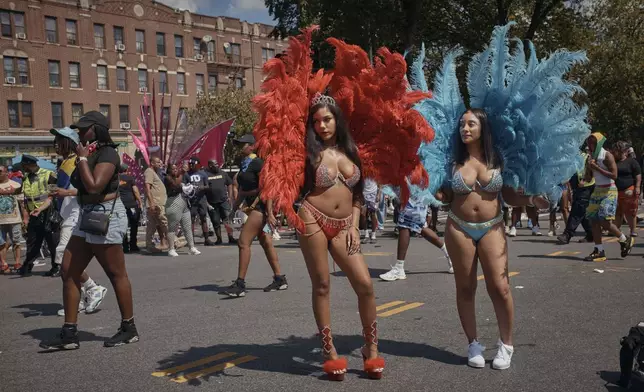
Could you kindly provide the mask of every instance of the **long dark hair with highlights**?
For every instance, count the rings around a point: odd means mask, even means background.
[[[482,109],[476,108],[470,108],[461,116],[461,120],[466,113],[471,113],[480,121],[481,134],[480,138],[484,155],[485,162],[488,169],[496,169],[502,167],[502,160],[494,146],[492,139],[491,129],[486,112]],[[466,144],[462,141],[460,133],[460,122],[459,120],[458,129],[454,136],[454,160],[457,165],[464,165],[465,161],[469,158],[469,153]]]
[[[314,127],[314,115],[319,109],[326,108],[334,116],[336,128],[336,149],[344,154],[362,171],[361,163],[356,145],[349,131],[348,125],[341,111],[337,106],[324,103],[320,103],[311,107],[309,113],[306,126],[306,138],[305,142],[307,155],[306,159],[305,176],[305,182],[301,193],[304,195],[315,188],[316,169],[320,162],[320,156],[324,146],[322,139],[317,134]],[[361,175],[360,180],[353,189],[354,195],[362,196],[363,188],[363,179]]]

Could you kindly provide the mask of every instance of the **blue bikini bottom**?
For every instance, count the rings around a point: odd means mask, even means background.
[[[460,229],[473,239],[476,244],[487,234],[490,229],[503,220],[503,215],[501,214],[491,220],[484,222],[480,222],[474,223],[468,222],[458,217],[450,210],[448,213],[449,218],[457,225],[461,228]]]

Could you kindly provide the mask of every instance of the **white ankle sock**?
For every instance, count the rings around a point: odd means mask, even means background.
[[[403,260],[397,260],[396,265],[395,263],[394,267],[402,270],[404,269],[404,265],[405,261]]]
[[[620,237],[619,238],[619,242],[626,242],[626,236],[622,233]]]
[[[445,257],[449,259],[449,255],[445,244],[440,248],[442,250],[445,256]]]
[[[597,252],[602,252],[604,249],[603,244],[599,244],[601,245],[595,245],[595,248],[599,251]]]
[[[370,230],[366,229],[368,230],[365,230],[365,238],[369,238],[370,236]]]
[[[95,286],[96,286],[96,283],[92,280],[91,276],[87,281],[83,283],[83,287],[86,291],[90,289]]]

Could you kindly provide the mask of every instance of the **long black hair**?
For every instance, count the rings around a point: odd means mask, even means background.
[[[109,132],[109,129],[99,124],[95,124],[93,125],[96,138],[96,143],[97,141],[99,146],[106,146],[104,145],[110,146],[116,148],[117,144],[114,143]]]
[[[60,135],[56,135],[55,139],[55,143],[60,149],[63,156],[67,156],[75,153],[77,145],[73,140],[67,137]]]
[[[482,109],[476,108],[470,108],[461,116],[461,120],[466,113],[471,113],[479,120],[481,133],[480,139],[482,144],[482,148],[486,165],[488,169],[502,168],[502,160],[493,144],[491,130],[486,112]],[[462,141],[460,133],[460,122],[459,120],[458,129],[454,136],[454,160],[457,165],[463,165],[469,157],[469,153],[466,144]]]
[[[335,122],[336,149],[346,155],[361,171],[362,169],[361,163],[356,145],[349,131],[348,125],[341,111],[337,106],[324,103],[320,103],[311,107],[309,113],[306,126],[306,153],[305,182],[302,191],[303,195],[313,190],[315,186],[316,170],[320,162],[320,155],[324,147],[323,141],[319,137],[315,131],[314,124],[314,115],[320,108],[326,108],[334,116]],[[353,189],[354,195],[362,196],[363,186],[363,178],[361,176],[359,181]]]

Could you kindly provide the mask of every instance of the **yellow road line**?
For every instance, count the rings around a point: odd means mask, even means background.
[[[425,303],[414,302],[416,303],[411,303],[388,311],[383,313],[377,314],[377,316],[382,317],[388,317],[402,312],[422,306]]]
[[[179,376],[171,379],[171,381],[178,383],[183,383],[188,381],[194,379],[213,373],[221,371],[226,369],[231,368],[243,363],[249,362],[258,358],[254,356],[244,356],[233,360],[194,372]]]
[[[511,272],[507,275],[510,277],[515,276],[521,274],[518,272]],[[481,275],[477,277],[477,280],[482,280],[484,279],[484,275]]]
[[[393,253],[383,252],[370,252],[368,253],[363,253],[363,256],[389,256],[393,255]]]
[[[188,369],[192,368],[212,362],[229,357],[236,355],[236,353],[232,352],[226,352],[204,358],[191,362],[171,368],[165,369],[152,373],[152,376],[158,377],[162,377],[166,376]]]
[[[376,307],[376,311],[380,311],[385,309],[405,303],[405,301],[395,301],[387,303],[380,305]]]
[[[576,255],[581,253],[581,252],[563,251],[558,251],[546,255],[546,256],[551,257],[565,255]]]

